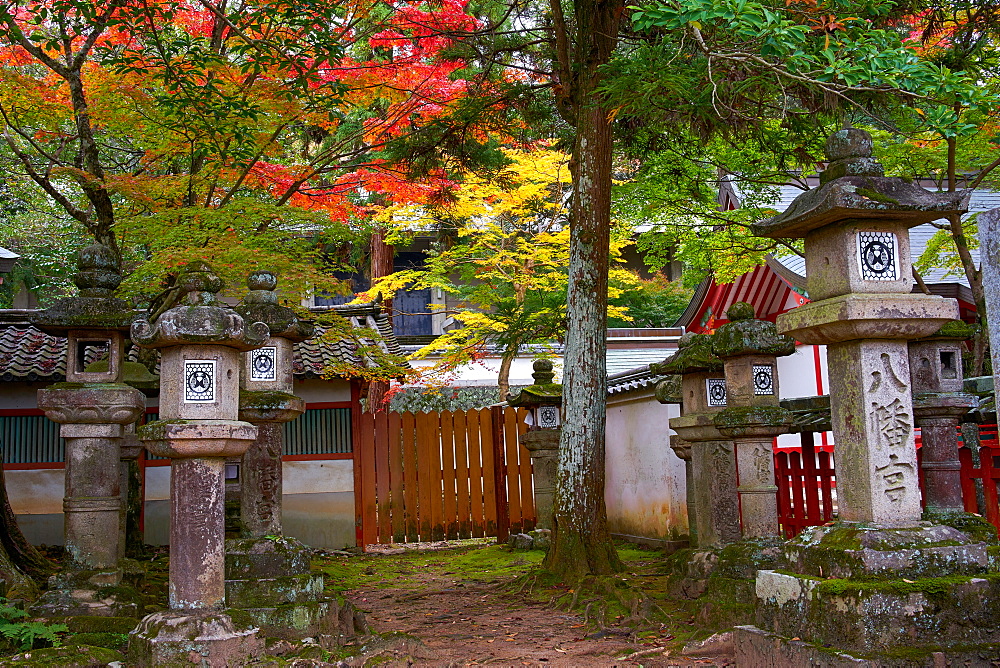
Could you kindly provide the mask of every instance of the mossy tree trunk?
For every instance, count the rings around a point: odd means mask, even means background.
[[[567,580],[621,571],[622,564],[610,539],[604,495],[605,475],[606,372],[605,349],[609,253],[612,137],[609,114],[596,92],[600,81],[599,68],[608,61],[614,48],[624,4],[622,0],[575,0],[573,17],[564,17],[560,0],[551,0],[558,64],[557,105],[563,117],[577,128],[571,160],[573,191],[570,218],[571,230],[567,330],[563,392],[564,414],[557,472],[552,544],[544,566]]]
[[[37,591],[37,586],[32,580],[42,580],[54,571],[54,565],[28,542],[19,528],[8,498],[2,463],[2,455],[0,455],[0,578],[7,582],[8,598],[33,598]]]

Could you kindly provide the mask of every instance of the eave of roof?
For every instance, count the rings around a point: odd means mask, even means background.
[[[0,379],[7,381],[56,382],[65,378],[66,339],[45,334],[30,325],[31,310],[0,309]],[[335,359],[361,368],[369,363],[357,356],[354,344],[346,340],[328,341],[322,336],[326,328],[318,324],[315,336],[304,342],[293,344],[293,373],[299,379],[323,377],[328,362]],[[333,311],[347,319],[354,329],[370,328],[379,332],[381,339],[378,344],[388,353],[403,356],[403,352],[395,338],[389,319],[377,302],[366,304],[314,308],[309,310],[316,313]],[[133,347],[127,357],[134,361],[138,358],[137,349]]]

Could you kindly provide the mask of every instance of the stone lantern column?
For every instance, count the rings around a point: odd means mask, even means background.
[[[224,610],[224,470],[226,458],[241,455],[256,439],[256,427],[238,419],[240,352],[261,347],[270,332],[264,323],[249,323],[215,298],[223,283],[204,262],[193,262],[178,276],[172,297],[176,305],[151,322],[139,320],[132,325],[132,340],[140,346],[161,350],[160,420],[141,427],[138,435],[151,454],[171,458],[171,519],[169,575],[169,611],[148,615],[132,633],[128,651],[129,665],[150,666],[193,660],[212,667],[241,665],[260,654],[261,645],[254,628],[240,627]]]
[[[292,309],[278,304],[276,292],[277,280],[273,272],[257,271],[250,275],[247,284],[250,291],[236,310],[248,322],[262,322],[268,325],[270,336],[262,347],[243,354],[239,418],[257,425],[258,438],[243,455],[240,471],[241,493],[240,508],[243,537],[252,538],[282,535],[282,477],[283,425],[305,413],[305,401],[293,394],[293,374],[292,365],[293,343],[307,340],[314,332],[313,324],[299,320]]]
[[[773,438],[787,432],[792,418],[790,411],[779,406],[777,357],[795,353],[795,341],[789,337],[778,335],[774,324],[756,319],[753,307],[749,304],[741,302],[731,305],[727,313],[729,322],[718,328],[713,336],[712,351],[725,362],[728,407],[715,414],[715,423],[721,433],[734,439],[739,481],[738,489],[744,538],[774,537],[779,535],[777,497],[774,470]]]
[[[777,317],[777,330],[805,343],[827,345],[839,521],[806,529],[784,547],[787,569],[757,571],[757,627],[738,627],[734,635],[737,665],[812,665],[815,647],[824,647],[822,665],[863,663],[859,657],[886,656],[898,651],[925,664],[964,661],[959,645],[987,646],[1000,640],[995,611],[1000,600],[984,574],[988,566],[987,546],[953,527],[922,521],[914,431],[914,409],[908,341],[928,337],[959,316],[956,300],[914,293],[908,233],[909,227],[966,211],[969,192],[931,193],[910,180],[883,177],[881,165],[872,157],[872,137],[858,129],[844,129],[833,134],[825,145],[829,166],[821,176],[821,187],[804,192],[781,214],[755,227],[756,234],[776,238],[804,238],[808,293],[814,301]],[[953,576],[956,585],[935,586]]]
[[[65,464],[64,533],[67,569],[50,583],[50,588],[33,608],[32,613],[49,616],[80,615],[137,615],[140,610],[135,603],[97,594],[98,588],[121,585],[119,518],[121,509],[118,464],[125,425],[134,422],[146,407],[143,394],[121,382],[124,339],[132,312],[126,301],[111,296],[121,281],[116,254],[106,246],[95,244],[81,250],[74,281],[80,290],[79,296],[62,299],[33,317],[33,324],[44,333],[67,337],[66,382],[38,391],[38,405],[50,419],[60,424],[60,434],[66,441]],[[87,357],[106,353],[107,363],[103,371],[87,371]]]
[[[267,637],[297,638],[350,635],[364,626],[363,617],[346,603],[342,607],[336,600],[323,597],[323,575],[311,573],[311,551],[296,539],[282,535],[282,473],[283,425],[305,412],[305,402],[293,394],[292,345],[313,335],[314,325],[299,320],[292,309],[279,305],[276,293],[277,279],[270,271],[255,271],[248,280],[249,293],[235,309],[248,322],[262,322],[268,326],[269,336],[262,347],[244,353],[240,377],[239,417],[257,426],[257,438],[243,455],[240,470],[240,488],[241,538],[226,541],[226,600],[230,608],[240,608]]]
[[[712,336],[688,333],[679,339],[677,352],[662,363],[649,365],[655,373],[681,375],[682,415],[669,421],[670,426],[681,440],[690,444],[691,488],[689,500],[693,498],[694,513],[689,512],[689,522],[693,522],[692,539],[696,538],[698,547],[719,547],[740,540],[741,534],[736,482],[736,471],[733,442],[719,431],[714,422],[715,413],[727,406],[727,386],[722,372],[723,362],[711,352]]]
[[[924,476],[924,518],[946,520],[951,516],[964,513],[957,443],[957,430],[962,417],[978,406],[978,397],[963,392],[962,354],[969,327],[963,323],[950,323],[930,337],[910,342],[908,350],[914,410],[915,424],[921,428],[922,451],[921,466]]]
[[[517,395],[508,395],[507,402],[510,406],[529,408],[529,430],[518,439],[530,453],[532,458],[534,499],[537,521],[536,529],[551,530],[559,444],[561,432],[561,417],[562,385],[554,383],[553,363],[549,360],[540,359],[533,362],[533,384],[525,388]]]

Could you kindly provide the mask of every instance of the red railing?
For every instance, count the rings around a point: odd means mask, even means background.
[[[800,448],[776,450],[774,454],[776,483],[778,488],[778,505],[779,521],[787,538],[792,538],[808,526],[816,526],[831,520],[834,506],[836,480],[832,453],[815,447],[813,432],[802,432]]]
[[[1000,445],[997,438],[997,425],[980,425],[979,435],[980,441],[977,454],[966,443],[959,448],[959,459],[961,463],[961,474],[963,502],[967,512],[982,513],[988,521],[1000,530],[1000,495],[998,495],[998,483],[1000,483]],[[979,489],[981,489],[983,508],[980,508]],[[974,464],[978,453],[979,465]]]
[[[836,479],[832,448],[814,446],[814,433],[803,432],[800,447],[774,449],[776,484],[778,488],[778,504],[779,520],[785,537],[792,538],[807,527],[819,525],[830,521],[836,509]],[[997,435],[997,424],[979,425],[979,447],[974,451],[975,445],[962,442],[960,430],[956,435],[961,471],[961,480],[964,506],[966,511],[981,514],[1000,531],[1000,442]],[[916,440],[919,460],[921,440],[918,432]],[[922,469],[919,482],[923,486]]]

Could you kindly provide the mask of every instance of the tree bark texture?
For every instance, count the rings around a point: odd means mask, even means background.
[[[560,111],[577,128],[571,163],[573,194],[570,216],[571,229],[567,331],[563,393],[564,416],[559,452],[553,523],[553,541],[544,565],[565,579],[608,574],[623,568],[609,536],[604,492],[605,480],[606,371],[605,348],[609,254],[612,138],[608,112],[598,97],[599,68],[609,60],[616,41],[623,4],[622,0],[576,0],[572,29],[567,27],[553,0],[557,50],[560,54]]]
[[[385,235],[383,230],[375,230],[372,234],[370,245],[370,277],[373,282],[379,278],[392,274],[394,270],[394,247],[385,242]],[[367,398],[367,406],[370,412],[386,408],[386,396],[390,385],[383,381],[374,381],[369,386]],[[383,306],[391,321],[393,317],[392,300],[388,299],[383,302]]]

